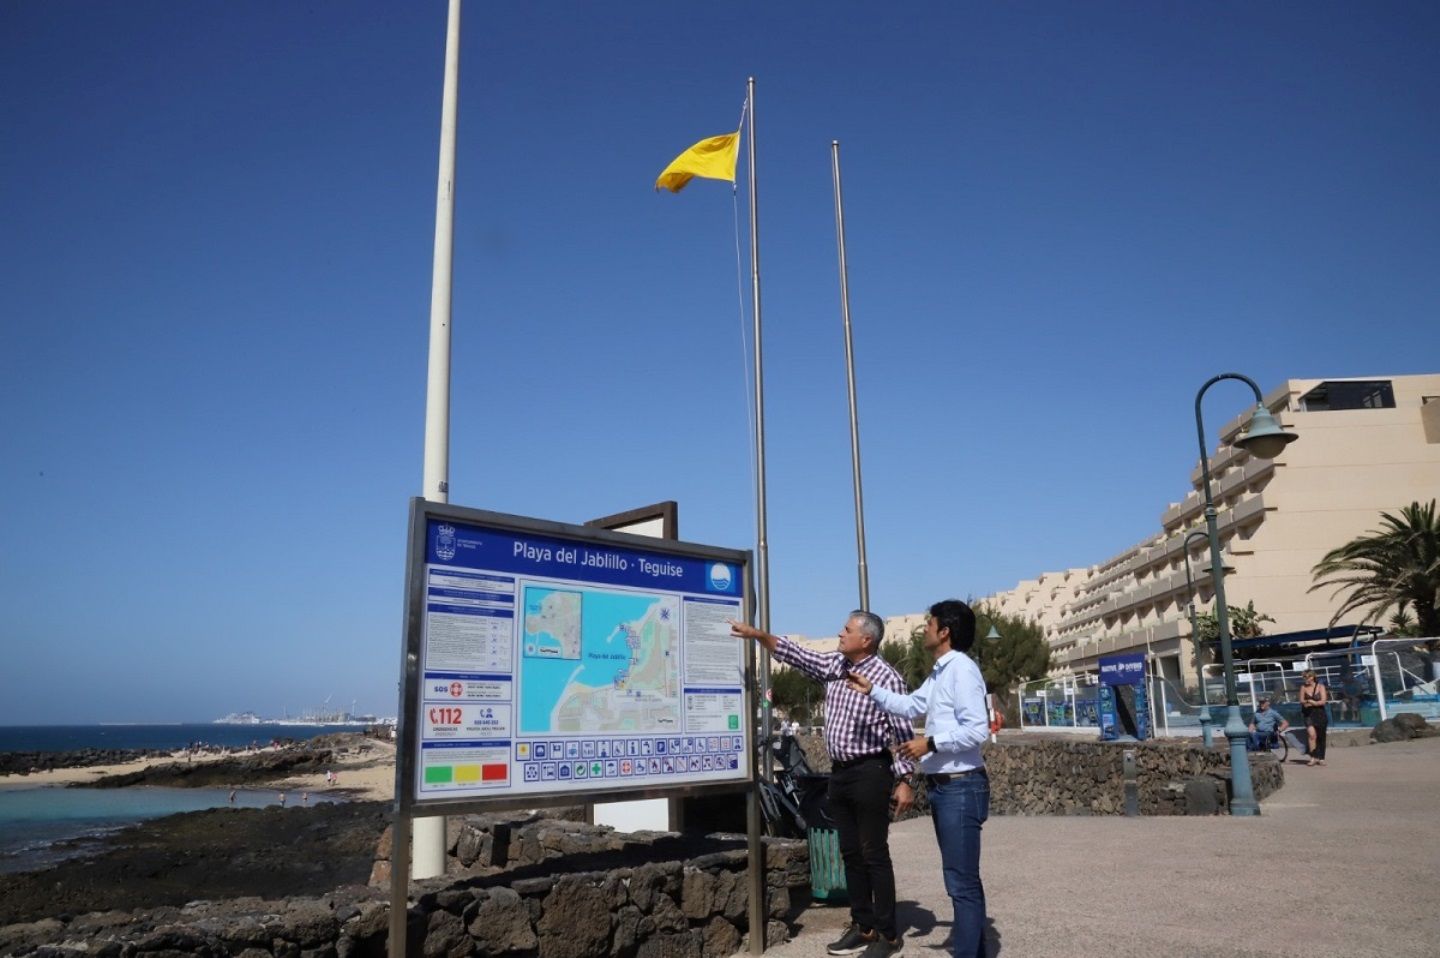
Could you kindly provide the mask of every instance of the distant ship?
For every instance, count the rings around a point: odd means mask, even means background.
[[[231,713],[221,718],[215,719],[213,724],[241,725],[257,725],[262,724],[262,719],[254,712],[247,711],[238,713]]]
[[[394,724],[394,719],[381,719],[371,713],[355,713],[353,701],[351,710],[329,708],[329,697],[321,707],[307,710],[297,717],[290,717],[287,709],[283,717],[266,719],[251,711],[230,714],[214,720],[214,724],[244,725],[338,726],[355,726],[385,724]]]

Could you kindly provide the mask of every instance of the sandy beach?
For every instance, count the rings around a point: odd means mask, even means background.
[[[351,749],[342,754],[338,750],[329,769],[337,779],[328,785],[323,772],[291,776],[270,781],[240,781],[229,783],[232,787],[251,788],[273,788],[295,793],[337,793],[356,800],[390,801],[394,796],[394,743],[375,739],[365,739],[369,752]],[[188,758],[184,750],[123,763],[37,771],[29,774],[0,775],[0,789],[13,788],[57,787],[93,783],[105,777],[140,772],[166,765],[182,763],[200,765],[278,751],[265,749],[196,755]]]
[[[354,800],[389,801],[394,798],[395,760],[395,743],[371,740],[373,751],[362,755],[352,753],[338,756],[331,769],[335,776],[335,781],[327,785],[324,772],[295,776],[274,783],[275,787],[295,792],[326,793],[339,792]]]

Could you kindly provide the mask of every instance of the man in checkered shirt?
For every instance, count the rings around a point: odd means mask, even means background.
[[[877,652],[885,630],[881,619],[870,611],[858,610],[851,612],[838,636],[837,651],[822,653],[806,650],[796,643],[732,620],[732,635],[759,641],[774,657],[825,685],[825,739],[832,765],[829,792],[830,813],[836,824],[851,905],[852,924],[842,937],[827,947],[828,955],[852,955],[864,951],[867,958],[894,956],[901,948],[895,913],[895,879],[888,846],[888,830],[892,789],[898,812],[907,811],[914,803],[914,762],[892,751],[892,744],[910,740],[915,735],[909,721],[883,712],[871,698],[847,687],[846,676],[855,670],[877,685],[903,695],[907,692],[903,679]]]

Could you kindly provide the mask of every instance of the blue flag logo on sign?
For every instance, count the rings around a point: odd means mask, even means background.
[[[731,569],[726,563],[712,563],[709,569],[709,583],[711,588],[720,592],[731,592],[734,588],[734,577]]]

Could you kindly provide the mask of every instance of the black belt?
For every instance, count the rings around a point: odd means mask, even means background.
[[[988,776],[983,766],[961,772],[949,773],[925,774],[925,778],[927,786],[943,785],[951,781],[976,775]]]
[[[890,751],[883,751],[848,760],[832,760],[832,770],[837,771],[860,765],[868,762],[881,761],[888,765],[893,761]]]

